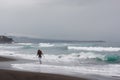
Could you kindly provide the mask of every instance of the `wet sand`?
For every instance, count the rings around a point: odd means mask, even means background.
[[[85,79],[73,77],[66,76],[53,74],[40,73],[28,72],[20,71],[6,70],[0,70],[0,80],[85,80]]]
[[[54,74],[40,73],[32,72],[20,71],[10,70],[0,69],[0,80],[88,80],[86,79],[80,78],[68,76]],[[3,57],[0,57],[0,62],[3,61],[12,61],[16,59],[7,58]]]
[[[3,61],[14,61],[15,59],[3,57],[0,57],[0,62]]]

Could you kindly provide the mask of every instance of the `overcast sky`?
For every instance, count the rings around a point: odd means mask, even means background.
[[[17,35],[24,36],[28,36],[41,38],[52,39],[56,39],[75,40],[97,40],[116,41],[120,41],[120,36],[119,38],[120,32],[120,0],[0,0],[0,34]]]

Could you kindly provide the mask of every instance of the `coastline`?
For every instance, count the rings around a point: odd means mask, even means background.
[[[40,73],[31,72],[21,71],[7,70],[0,69],[0,80],[88,80],[86,79],[80,78],[67,76],[54,74]]]
[[[8,69],[1,69],[0,67],[0,80],[9,80],[7,79],[12,80],[88,80],[84,78],[74,77],[68,76],[55,74],[45,73],[32,72],[24,71],[19,71],[10,69],[10,71],[8,67]],[[15,61],[15,59],[13,59],[5,57],[0,57],[0,64],[1,62],[7,64],[5,62],[11,61]]]
[[[59,69],[57,73],[56,74],[57,69],[52,69],[44,67],[40,67],[40,72],[38,69],[38,71],[22,69],[16,68],[10,65],[13,64],[20,64],[18,65],[27,64],[35,63],[37,63],[33,61],[35,60],[29,60],[23,59],[16,57],[4,56],[0,56],[1,59],[0,64],[0,80],[120,80],[120,77],[114,76],[106,76],[100,75],[84,74],[76,73],[72,73],[68,71],[63,71],[65,70],[59,71]]]
[[[3,61],[1,62],[6,61],[15,61],[15,59],[5,57],[1,57],[0,55],[0,62]]]

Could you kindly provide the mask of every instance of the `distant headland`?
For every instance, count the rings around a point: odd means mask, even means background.
[[[60,42],[65,43],[77,42],[86,43],[97,43],[95,42],[99,43],[102,43],[107,41],[99,40],[86,40],[82,41],[78,40],[64,40],[50,39],[46,39],[36,38],[28,37],[24,37],[20,36],[22,37],[18,36],[8,36],[11,37],[14,41],[16,43],[45,43],[54,42],[52,43],[56,42],[54,43],[58,42],[56,43],[62,43]]]
[[[0,35],[0,43],[12,43],[13,41],[13,39],[3,35]]]

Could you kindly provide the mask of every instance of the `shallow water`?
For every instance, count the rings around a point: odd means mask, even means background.
[[[60,43],[55,42],[51,42],[49,43],[22,43],[4,44],[0,44],[0,55],[17,57],[30,60],[33,60],[38,63],[35,63],[33,62],[29,64],[25,63],[26,64],[12,64],[13,67],[24,69],[33,70],[37,70],[39,71],[38,59],[36,53],[37,55],[37,50],[40,49],[42,50],[44,54],[42,59],[42,63],[41,67],[56,68],[60,69],[61,70],[65,70],[76,73],[90,74],[95,75],[113,76],[120,76],[120,53],[120,43],[115,43],[97,42],[73,42],[69,43],[65,42],[58,42]]]

